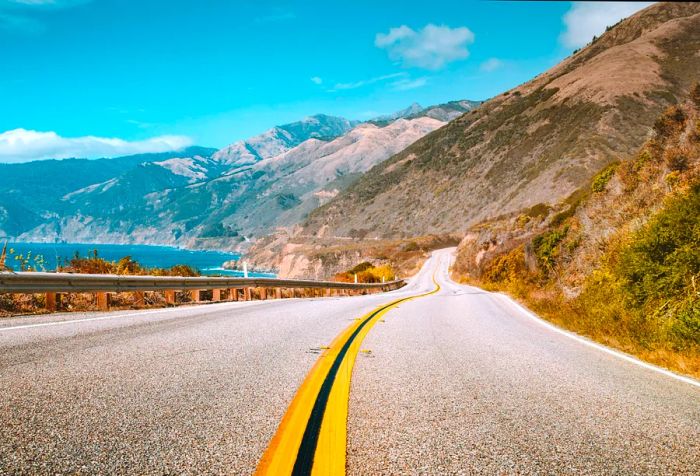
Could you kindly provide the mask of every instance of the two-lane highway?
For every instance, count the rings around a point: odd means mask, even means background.
[[[288,459],[288,471],[322,473],[341,450],[336,434],[347,435],[347,469],[349,474],[367,474],[700,473],[700,388],[611,354],[541,324],[505,297],[450,282],[447,269],[452,250],[437,251],[407,287],[391,293],[359,297],[216,304],[166,310],[79,315],[70,314],[0,320],[0,474],[249,474],[256,471],[274,474],[270,461]]]

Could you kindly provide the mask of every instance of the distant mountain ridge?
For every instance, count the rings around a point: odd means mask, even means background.
[[[274,127],[261,134],[245,140],[236,142],[218,151],[213,155],[211,159],[231,165],[232,169],[252,164],[264,159],[275,156],[287,151],[309,139],[329,140],[344,134],[356,126],[360,122],[338,117],[319,114],[308,117],[296,122]]]
[[[178,152],[92,161],[81,159],[62,161],[43,161],[0,166],[9,180],[0,184],[0,234],[26,241],[60,241],[173,244],[183,246],[224,248],[239,248],[248,238],[262,236],[273,231],[276,227],[293,225],[304,219],[308,213],[340,192],[368,169],[400,151],[431,131],[443,126],[447,122],[421,113],[432,108],[414,108],[396,115],[410,114],[411,118],[399,118],[379,125],[319,114],[295,122],[274,127],[263,133],[220,149],[191,148]],[[57,187],[48,180],[32,181],[27,177],[49,175],[56,178],[71,175]]]
[[[367,121],[377,125],[384,125],[400,118],[411,119],[421,117],[430,117],[444,122],[448,122],[477,107],[482,103],[482,101],[458,100],[432,106],[424,107],[415,102],[406,108],[387,115],[381,115]]]

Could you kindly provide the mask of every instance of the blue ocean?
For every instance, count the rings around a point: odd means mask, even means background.
[[[153,267],[166,268],[180,264],[188,265],[200,271],[203,275],[216,276],[243,276],[242,271],[223,269],[222,264],[227,261],[240,259],[240,254],[230,252],[199,250],[190,250],[167,246],[73,243],[10,243],[8,245],[8,253],[11,249],[15,254],[27,255],[30,251],[32,256],[43,255],[45,271],[53,271],[59,261],[66,261],[74,256],[76,252],[85,257],[92,253],[96,248],[98,256],[110,261],[116,261],[126,256],[130,257],[145,267]],[[19,270],[18,263],[9,255],[5,263],[14,270]],[[259,276],[274,277],[274,274],[249,272],[250,277]]]

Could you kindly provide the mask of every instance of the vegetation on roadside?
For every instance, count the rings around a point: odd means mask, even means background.
[[[56,271],[61,272],[98,274],[139,275],[170,276],[199,276],[200,272],[188,265],[178,265],[168,268],[148,268],[143,266],[128,255],[116,261],[110,261],[100,257],[96,248],[86,256],[82,256],[77,252],[72,258],[59,262]],[[0,293],[0,316],[43,312],[45,305],[45,296],[41,294],[6,294]],[[68,293],[62,296],[62,308],[69,311],[77,311],[96,310],[95,296],[91,293]],[[45,271],[45,261],[42,255],[35,255],[30,251],[24,254],[17,253],[12,249],[8,249],[7,259],[11,259],[18,263],[21,271]],[[133,307],[135,303],[133,293],[114,293],[112,299],[112,307]],[[163,296],[155,292],[147,292],[144,297],[146,306],[159,306],[165,304]]]
[[[516,217],[480,230],[480,239],[465,240],[461,245],[455,273],[463,279],[489,289],[506,291],[524,302],[536,312],[560,325],[655,363],[698,377],[700,373],[700,115],[694,94],[700,97],[700,85],[691,90],[691,101],[668,108],[654,124],[654,134],[635,157],[605,168],[579,193],[580,199],[561,204],[537,221]]]
[[[90,252],[87,256],[83,257],[78,252],[70,259],[64,263],[60,263],[56,271],[63,272],[97,274],[138,275],[169,276],[183,276],[187,277],[200,276],[199,271],[190,266],[181,264],[173,266],[169,268],[152,268],[144,267],[130,256],[126,256],[116,261],[110,261],[100,257],[96,248]]]
[[[395,279],[396,273],[392,267],[388,264],[373,265],[372,263],[365,261],[345,272],[336,274],[334,278],[335,281],[348,282],[354,282],[356,275],[358,283],[374,283],[387,282]]]

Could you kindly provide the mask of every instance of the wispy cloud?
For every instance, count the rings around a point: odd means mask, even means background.
[[[396,81],[391,84],[392,89],[398,91],[403,91],[415,89],[425,86],[429,80],[425,77],[421,77],[415,79],[403,78]]]
[[[323,82],[322,78],[321,78],[317,76],[314,76],[310,78],[311,82],[315,83],[313,84],[321,85]]]
[[[178,150],[192,144],[192,140],[185,136],[164,135],[138,141],[129,141],[117,138],[108,138],[92,136],[88,136],[69,138],[61,136],[51,131],[46,132],[22,129],[20,128],[0,133],[0,162],[24,162],[37,159],[79,157],[84,158],[113,157],[132,154]]]
[[[599,35],[604,32],[607,26],[611,26],[621,20],[652,4],[654,2],[573,2],[571,9],[564,15],[563,22],[566,28],[560,37],[560,42],[565,46],[571,48],[578,48],[586,45],[595,35]]]
[[[375,77],[363,80],[355,81],[356,82],[339,83],[335,84],[329,91],[332,92],[340,90],[346,90],[355,89],[376,83],[396,78],[408,76],[406,72],[399,72]]]
[[[504,65],[503,61],[497,58],[490,58],[480,64],[480,70],[484,72],[491,72],[496,70],[500,68]]]
[[[0,0],[0,28],[9,31],[28,34],[34,34],[43,32],[45,28],[44,24],[33,16],[35,12],[57,10],[75,7],[81,5],[91,2],[93,0]]]
[[[390,29],[388,33],[378,33],[375,38],[375,46],[386,50],[391,60],[400,62],[404,67],[416,67],[434,70],[440,69],[451,62],[464,59],[470,55],[466,45],[473,43],[475,35],[466,27],[451,28],[445,25],[440,26],[429,24],[417,31],[405,25]]]

